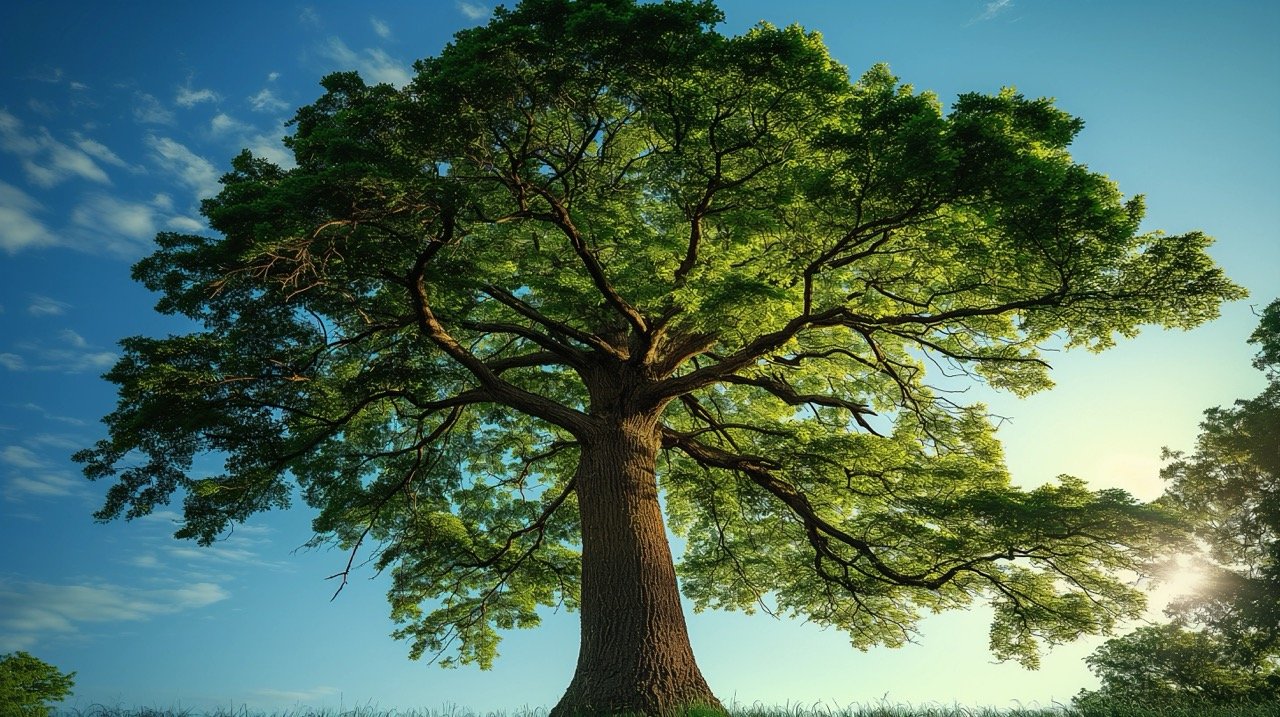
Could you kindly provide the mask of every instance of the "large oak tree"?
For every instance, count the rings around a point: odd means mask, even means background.
[[[1206,256],[1207,236],[1140,232],[1143,203],[1071,159],[1066,148],[1083,124],[1046,101],[1006,92],[959,97],[949,109],[877,66],[853,82],[813,32],[763,25],[734,38],[713,31],[721,15],[711,2],[636,3],[632,0],[525,0],[420,63],[408,87],[368,86],[353,72],[326,77],[323,97],[297,112],[289,143],[296,169],[242,154],[203,211],[218,236],[160,234],[156,253],[136,264],[135,278],[162,294],[158,310],[193,318],[203,329],[170,338],[131,337],[109,378],[121,387],[108,438],[79,456],[91,478],[115,477],[98,518],[139,517],[180,493],[186,518],[176,535],[210,544],[231,524],[299,497],[316,510],[315,540],[371,552],[393,578],[389,602],[413,655],[489,665],[500,629],[537,624],[539,606],[563,605],[582,613],[578,668],[554,715],[634,710],[656,715],[698,702],[718,706],[690,651],[665,524],[687,540],[679,575],[693,605],[792,614],[846,631],[856,647],[903,643],[921,613],[990,602],[994,654],[1035,664],[1038,644],[1103,631],[1141,606],[1141,594],[1114,575],[1152,553],[1163,532],[1160,513],[1115,490],[1092,492],[1074,478],[1027,492],[1012,487],[983,407],[962,404],[929,377],[967,376],[1022,394],[1048,387],[1044,344],[1103,348],[1146,323],[1188,328],[1215,316],[1219,301],[1241,295]],[[206,454],[224,459],[216,475],[192,473],[193,460]]]

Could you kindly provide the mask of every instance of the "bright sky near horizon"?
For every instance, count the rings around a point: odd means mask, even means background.
[[[485,21],[491,8],[479,1],[135,3],[15,0],[0,4],[0,546],[0,653],[23,649],[79,676],[71,706],[285,709],[297,706],[510,710],[554,704],[569,681],[577,650],[577,615],[549,614],[541,629],[509,633],[494,671],[447,670],[407,660],[407,645],[391,640],[384,579],[362,572],[333,603],[330,576],[346,563],[338,552],[294,550],[310,537],[306,507],[256,518],[210,549],[172,540],[171,512],[127,524],[97,525],[90,518],[107,486],[85,482],[68,455],[104,435],[98,419],[115,406],[113,387],[98,377],[116,360],[119,338],[184,330],[183,323],[151,312],[155,298],[130,280],[129,265],[149,251],[157,230],[203,231],[197,209],[241,147],[287,164],[281,138],[293,109],[318,97],[320,76],[354,68],[370,81],[404,84],[414,59],[436,54],[456,30]],[[1123,192],[1147,194],[1148,228],[1179,232],[1201,229],[1219,239],[1211,253],[1252,298],[1224,307],[1222,318],[1192,332],[1149,331],[1104,353],[1053,356],[1057,389],[1023,400],[973,389],[1004,421],[1000,431],[1015,481],[1034,486],[1065,472],[1150,499],[1159,494],[1160,447],[1191,448],[1202,410],[1257,393],[1262,384],[1245,341],[1257,322],[1251,311],[1280,295],[1280,5],[1261,2],[994,0],[818,1],[722,0],[725,33],[740,33],[759,20],[817,29],[853,75],[884,61],[905,81],[942,97],[1012,85],[1029,96],[1051,96],[1087,124],[1072,153],[1118,182]],[[691,617],[693,647],[710,685],[725,702],[840,706],[877,701],[1003,706],[1062,701],[1095,682],[1081,661],[1100,641],[1083,641],[1052,650],[1038,673],[994,663],[986,649],[986,612],[930,616],[916,646],[858,652],[839,634],[794,621],[709,613]]]

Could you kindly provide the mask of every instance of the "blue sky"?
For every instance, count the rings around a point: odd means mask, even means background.
[[[389,638],[385,581],[365,571],[332,603],[328,576],[344,567],[344,554],[297,549],[310,537],[305,510],[263,515],[208,550],[170,539],[172,514],[160,513],[130,524],[95,525],[90,517],[106,487],[82,479],[68,455],[103,435],[97,420],[114,406],[112,386],[101,380],[124,336],[183,331],[183,323],[151,312],[154,297],[130,281],[129,265],[147,253],[157,230],[201,231],[197,206],[241,147],[287,164],[280,139],[293,109],[316,98],[325,72],[355,68],[369,80],[403,84],[415,59],[436,53],[456,30],[485,20],[491,8],[478,2],[256,3],[101,3],[22,0],[0,4],[0,546],[0,652],[23,649],[79,675],[71,705],[285,708],[366,705],[405,709],[455,704],[483,711],[553,704],[567,684],[577,652],[576,615],[549,614],[542,628],[510,634],[494,671],[446,670],[406,660],[407,646]],[[1015,481],[1032,486],[1065,472],[1152,499],[1159,492],[1160,446],[1190,447],[1202,409],[1256,393],[1263,379],[1249,367],[1252,310],[1280,295],[1280,13],[1280,6],[1260,2],[981,0],[848,2],[724,0],[725,32],[739,33],[759,20],[816,28],[854,75],[885,60],[904,81],[943,97],[1013,85],[1029,96],[1050,96],[1087,122],[1073,154],[1132,193],[1147,194],[1148,228],[1179,232],[1201,229],[1219,238],[1211,253],[1253,297],[1224,307],[1222,318],[1193,332],[1150,331],[1103,354],[1054,356],[1056,389],[1024,400],[973,390],[1006,420],[1000,430]],[[711,686],[725,701],[840,705],[871,701],[1008,705],[1063,700],[1094,682],[1081,660],[1098,642],[1084,641],[1053,650],[1038,673],[994,663],[986,651],[985,612],[928,617],[918,644],[898,650],[854,651],[840,634],[797,622],[719,613],[691,617],[693,646]]]

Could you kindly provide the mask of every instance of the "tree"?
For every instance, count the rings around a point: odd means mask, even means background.
[[[1023,394],[1049,386],[1043,343],[1103,349],[1147,323],[1186,328],[1215,316],[1220,301],[1242,295],[1206,257],[1207,236],[1138,232],[1144,205],[1071,159],[1066,148],[1083,124],[1043,99],[963,94],[949,111],[877,66],[853,83],[813,32],[763,25],[734,38],[711,29],[722,17],[710,1],[525,0],[420,63],[408,87],[368,86],[353,72],[325,77],[323,97],[295,114],[291,170],[242,153],[202,211],[219,237],[162,233],[134,277],[162,295],[157,309],[199,321],[203,330],[165,338],[131,337],[109,378],[121,387],[108,438],[78,455],[90,479],[115,476],[98,519],[135,518],[181,494],[185,520],[175,535],[209,544],[232,523],[300,498],[317,510],[314,539],[352,551],[369,550],[391,574],[390,607],[412,654],[487,666],[496,654],[497,629],[537,625],[539,605],[581,610],[581,645],[575,676],[553,713],[668,712],[696,702],[718,707],[691,654],[663,517],[688,541],[681,565],[684,592],[697,608],[764,609],[843,629],[858,648],[909,640],[919,613],[992,603],[994,654],[1035,665],[1038,645],[1102,631],[1141,608],[1141,593],[1113,575],[1156,552],[1169,526],[1161,510],[1071,478],[1027,492],[1012,488],[983,406],[962,406],[930,382],[929,367]],[[207,454],[224,459],[217,475],[192,475],[193,459]]]
[[[71,694],[75,673],[61,673],[57,668],[42,661],[23,651],[0,655],[0,717],[46,717],[52,709],[44,703],[61,701]]]
[[[1266,373],[1269,383],[1260,396],[1206,411],[1194,454],[1165,451],[1170,462],[1161,473],[1169,484],[1163,499],[1189,518],[1212,563],[1206,566],[1210,578],[1198,591],[1174,601],[1166,610],[1172,624],[1141,628],[1132,634],[1108,641],[1087,661],[1102,681],[1101,694],[1163,699],[1189,695],[1216,701],[1247,699],[1280,700],[1280,440],[1280,303],[1277,299],[1263,311],[1259,327],[1249,340],[1260,347],[1253,366]]]

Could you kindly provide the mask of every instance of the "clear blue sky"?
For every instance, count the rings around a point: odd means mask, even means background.
[[[490,8],[474,1],[331,3],[314,2],[121,3],[14,0],[0,4],[0,546],[0,652],[22,649],[80,675],[71,705],[285,708],[366,705],[404,709],[456,704],[483,711],[553,704],[567,684],[576,655],[576,615],[549,615],[544,628],[510,634],[494,671],[446,670],[406,660],[407,646],[390,639],[384,581],[365,571],[331,604],[329,576],[346,562],[340,553],[295,551],[309,537],[306,511],[272,514],[250,522],[211,550],[173,541],[165,513],[130,524],[96,525],[90,517],[106,486],[85,482],[67,455],[103,435],[97,420],[114,406],[113,387],[100,379],[123,336],[181,331],[184,325],[152,314],[153,297],[129,280],[129,265],[149,251],[156,230],[200,231],[197,206],[241,147],[287,163],[280,139],[292,109],[319,96],[318,78],[331,70],[358,69],[368,80],[404,83],[413,59],[437,53],[455,30],[484,21]],[[1088,123],[1073,150],[1077,158],[1148,198],[1148,227],[1177,232],[1202,229],[1220,239],[1212,254],[1254,296],[1226,307],[1221,319],[1191,333],[1151,331],[1102,355],[1070,354],[1054,358],[1057,389],[1023,400],[974,391],[1009,421],[1000,429],[1016,481],[1033,486],[1064,472],[1151,498],[1159,493],[1160,446],[1190,447],[1202,409],[1256,393],[1263,381],[1248,365],[1252,310],[1280,294],[1280,5],[1263,2],[1064,0],[804,1],[724,0],[725,32],[738,33],[760,20],[816,28],[854,75],[883,60],[904,80],[943,97],[1013,85],[1029,96],[1050,96]],[[705,675],[723,700],[839,705],[877,700],[999,705],[1064,700],[1093,681],[1081,660],[1098,641],[1057,648],[1038,673],[990,663],[983,610],[928,618],[918,644],[899,650],[853,651],[841,635],[797,622],[716,613],[692,617],[692,639]]]

